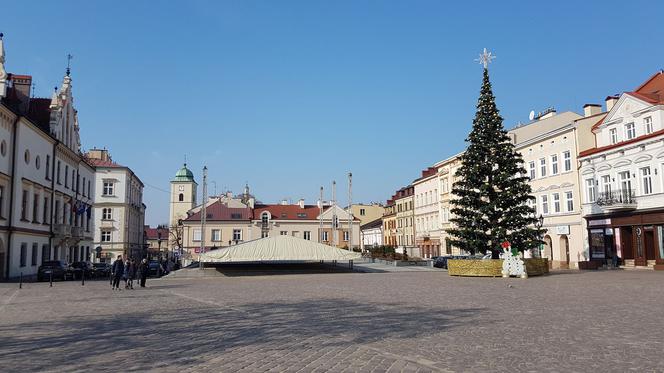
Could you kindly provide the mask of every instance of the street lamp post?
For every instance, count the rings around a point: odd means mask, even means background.
[[[161,264],[162,260],[161,245],[161,232],[158,232],[158,256],[159,260],[158,261],[160,265],[158,267],[158,277],[162,276],[161,275]]]
[[[539,257],[542,258],[542,252],[543,248],[542,239],[542,231],[541,229],[543,225],[543,221],[544,219],[542,214],[540,214],[540,215],[537,219],[535,225],[535,226],[537,230],[539,240],[540,238],[539,251]],[[536,213],[532,214],[535,215],[535,214]]]

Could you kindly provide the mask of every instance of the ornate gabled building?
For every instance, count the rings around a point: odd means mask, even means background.
[[[60,88],[55,90],[51,98],[32,98],[32,77],[28,75],[7,74],[4,67],[5,59],[4,41],[0,35],[0,278],[10,278],[36,274],[39,265],[45,260],[62,260],[70,262],[90,259],[92,255],[94,176],[94,168],[88,164],[80,151],[79,129],[72,91],[72,79],[68,68]]]
[[[664,72],[660,70],[633,91],[606,98],[607,113],[597,117],[592,128],[596,145],[579,153],[580,171],[580,181],[583,199],[582,212],[587,223],[588,243],[587,260],[602,263],[611,262],[615,254],[625,266],[664,268]]]

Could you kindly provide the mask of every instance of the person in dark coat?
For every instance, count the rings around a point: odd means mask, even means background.
[[[127,285],[129,289],[133,289],[133,281],[136,275],[136,268],[134,259],[130,259],[129,264],[127,278]]]
[[[125,289],[129,289],[129,285],[128,281],[129,277],[130,263],[128,259],[124,262],[123,273],[123,279],[125,283]]]
[[[139,265],[138,269],[140,278],[140,287],[144,288],[146,284],[146,280],[149,273],[149,265],[147,259],[144,258]]]
[[[124,272],[124,264],[122,260],[122,256],[118,255],[117,259],[114,262],[111,269],[112,269],[112,279],[113,277],[112,289],[115,290],[115,289],[120,290],[119,286],[120,280]]]

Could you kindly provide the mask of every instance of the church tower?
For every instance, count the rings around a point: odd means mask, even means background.
[[[171,182],[170,195],[170,214],[169,225],[174,226],[178,224],[178,220],[187,218],[187,212],[196,206],[197,183],[195,182],[193,174],[187,167],[186,162],[181,169],[176,174],[174,178]]]

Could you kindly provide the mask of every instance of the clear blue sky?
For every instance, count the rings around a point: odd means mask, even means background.
[[[14,1],[3,3],[0,30],[5,33],[8,72],[34,75],[38,96],[50,97],[53,86],[60,84],[65,69],[67,52],[74,55],[72,74],[84,148],[107,147],[117,162],[130,166],[146,184],[147,223],[157,224],[168,220],[168,195],[169,181],[182,164],[184,153],[198,180],[204,163],[209,167],[209,179],[238,193],[247,180],[257,198],[270,203],[284,198],[316,200],[321,184],[328,190],[333,178],[340,182],[339,201],[346,203],[346,172],[354,172],[354,201],[384,201],[396,189],[417,177],[421,169],[462,150],[474,113],[481,82],[481,68],[473,61],[485,46],[499,56],[490,67],[494,90],[507,127],[527,121],[529,111],[553,107],[580,112],[584,103],[601,102],[607,95],[631,89],[664,65],[664,50],[658,43],[664,5],[661,1],[581,2],[456,2],[452,5],[442,1],[202,1],[160,2],[146,1]]]

